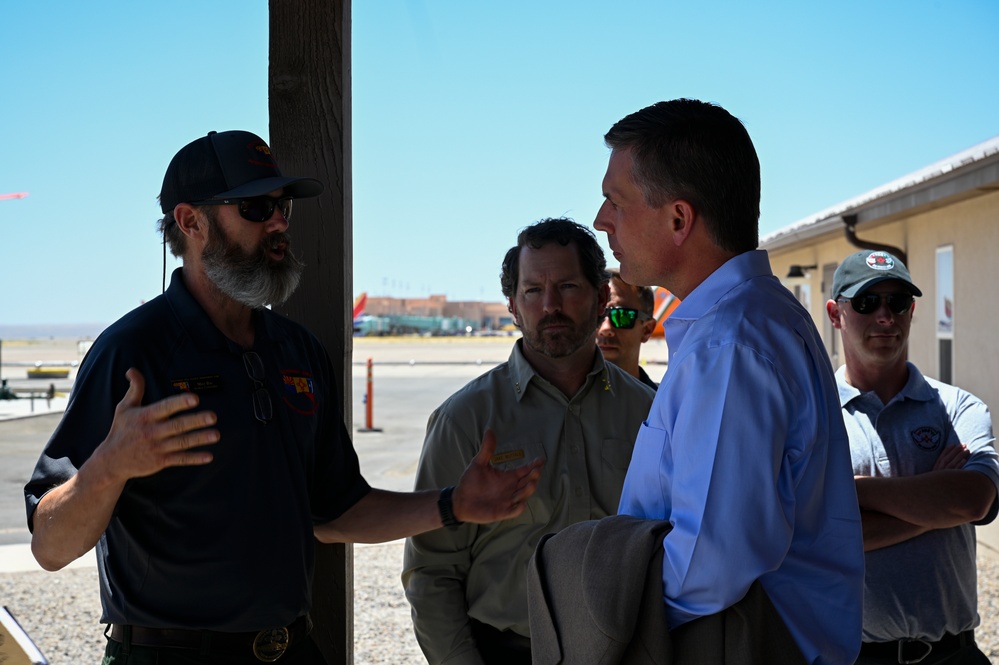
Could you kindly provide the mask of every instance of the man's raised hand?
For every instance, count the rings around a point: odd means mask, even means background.
[[[105,458],[106,469],[121,480],[151,475],[167,467],[189,465],[203,465],[212,461],[212,454],[206,451],[193,449],[216,443],[219,439],[219,431],[211,427],[218,421],[213,411],[190,411],[199,405],[199,397],[193,393],[184,393],[168,397],[147,406],[141,406],[145,388],[144,376],[136,369],[132,368],[126,372],[130,387],[116,407],[111,429],[96,453]]]
[[[485,524],[519,516],[525,509],[524,503],[536,490],[544,461],[540,459],[510,470],[497,469],[490,463],[496,448],[496,436],[490,429],[484,435],[480,451],[465,470],[453,493],[453,507],[455,516],[459,521]]]

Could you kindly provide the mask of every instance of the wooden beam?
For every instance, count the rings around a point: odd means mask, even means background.
[[[351,432],[352,282],[352,256],[350,151],[350,0],[270,0],[270,49],[269,86],[270,144],[284,173],[316,177],[327,186],[318,199],[296,202],[290,229],[294,250],[307,266],[297,293],[277,310],[309,328],[323,342],[341,379],[339,402],[348,428]],[[350,545],[318,545],[313,592],[314,637],[330,665],[350,665],[353,661],[353,553]]]

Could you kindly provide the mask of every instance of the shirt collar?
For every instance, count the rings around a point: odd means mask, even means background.
[[[165,296],[177,320],[195,346],[201,351],[215,351],[226,347],[226,338],[213,324],[203,309],[190,292],[184,281],[182,268],[176,268],[171,275],[171,280]]]
[[[514,345],[508,361],[511,371],[510,376],[514,393],[518,402],[523,398],[528,386],[535,377],[540,381],[548,382],[538,374],[524,356],[522,350],[523,339],[518,339]],[[614,394],[615,386],[610,374],[606,361],[594,345],[594,360],[581,393],[587,392],[590,385],[597,381],[601,382],[603,388]]]
[[[668,318],[696,319],[702,316],[731,290],[749,279],[762,276],[773,276],[767,251],[763,250],[751,250],[734,256],[718,268],[695,288],[680,304]]]
[[[736,255],[723,264],[704,280],[688,295],[665,321],[664,327],[671,358],[681,346],[687,330],[721,300],[728,292],[752,278],[773,276],[767,252],[763,250],[752,250]]]
[[[836,372],[837,385],[840,399],[841,407],[845,407],[851,400],[861,395],[860,391],[846,381],[846,364],[840,366]]]
[[[930,386],[916,366],[910,362],[906,363],[909,372],[907,381],[900,394],[901,397],[918,401],[930,401],[936,398],[937,394],[935,390]]]
[[[216,328],[207,314],[188,289],[183,278],[182,268],[177,268],[172,272],[170,285],[164,294],[177,320],[197,348],[202,352],[223,350],[232,344],[224,334]],[[279,343],[286,337],[272,316],[263,315],[262,311],[254,311],[255,346],[259,347],[268,340]]]
[[[907,362],[908,374],[907,382],[899,393],[891,399],[889,403],[906,399],[925,402],[934,399],[935,392],[925,379],[917,367],[910,362]],[[846,367],[844,363],[836,372],[837,384],[840,398],[841,406],[845,406],[852,400],[863,394],[860,390],[846,382]]]

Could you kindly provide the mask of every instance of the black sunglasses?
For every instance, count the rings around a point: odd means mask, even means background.
[[[849,299],[837,299],[841,302],[849,300],[855,312],[862,315],[870,315],[879,309],[883,300],[887,302],[888,309],[895,315],[905,314],[911,307],[914,301],[913,295],[909,293],[893,293],[883,294],[869,293],[855,296]]]
[[[221,205],[236,204],[240,215],[245,220],[258,223],[268,221],[273,215],[275,208],[279,208],[286,221],[290,220],[292,212],[293,197],[284,197],[278,198],[262,195],[257,197],[225,199],[217,199],[189,202],[193,205]]]
[[[650,318],[648,315],[633,308],[617,307],[607,307],[604,312],[601,318],[601,323],[604,318],[609,318],[612,327],[619,329],[632,329],[635,325],[636,321],[640,320],[644,321]]]

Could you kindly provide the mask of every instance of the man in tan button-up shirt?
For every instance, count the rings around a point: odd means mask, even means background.
[[[498,442],[493,465],[515,466],[539,457],[546,461],[538,488],[519,517],[486,526],[458,524],[407,540],[402,580],[411,605],[416,635],[430,664],[531,663],[526,583],[526,566],[541,537],[577,522],[615,514],[637,431],[650,407],[655,392],[602,357],[595,344],[595,335],[609,296],[604,256],[591,231],[567,219],[547,219],[524,229],[503,262],[502,284],[510,309],[522,334],[508,361],[476,379],[445,401],[431,416],[416,481],[417,489],[453,484],[478,449],[485,432],[492,429]]]

